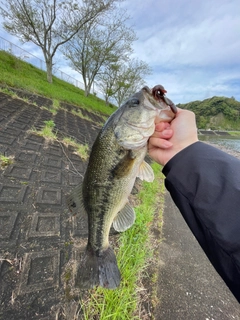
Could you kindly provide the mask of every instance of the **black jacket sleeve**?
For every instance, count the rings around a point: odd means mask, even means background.
[[[171,159],[164,167],[163,172],[166,177],[165,181],[165,185],[188,225],[212,264],[240,303],[240,160],[216,148],[201,142],[197,142],[184,149]]]

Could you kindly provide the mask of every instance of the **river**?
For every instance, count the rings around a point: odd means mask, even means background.
[[[217,145],[222,149],[231,150],[231,151],[239,156],[240,156],[240,137],[233,137],[229,135],[225,136],[209,135],[199,135],[199,140],[208,142],[208,143]]]

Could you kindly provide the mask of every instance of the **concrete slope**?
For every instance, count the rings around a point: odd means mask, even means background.
[[[65,203],[65,195],[71,191],[81,181],[87,164],[75,152],[74,148],[66,146],[59,141],[64,137],[73,137],[80,143],[91,146],[99,131],[103,118],[85,110],[80,110],[91,119],[84,120],[70,112],[77,107],[64,104],[54,116],[49,110],[52,106],[51,100],[24,92],[18,91],[18,95],[25,97],[28,101],[12,97],[0,92],[0,154],[13,158],[12,164],[0,167],[0,319],[16,320],[47,319],[75,319],[79,311],[79,294],[71,293],[71,270],[67,269],[74,255],[78,255],[78,250],[83,247],[86,241],[87,232],[86,217],[75,218],[70,215]],[[44,125],[44,121],[54,120],[58,141],[51,141],[32,132],[32,128],[41,129]],[[76,248],[75,244],[82,241],[82,245]]]

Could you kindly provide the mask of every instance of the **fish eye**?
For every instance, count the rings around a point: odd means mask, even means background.
[[[137,107],[138,106],[140,102],[139,99],[133,98],[135,99],[131,99],[129,102],[129,107]]]

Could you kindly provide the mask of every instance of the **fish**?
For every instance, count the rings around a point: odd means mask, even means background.
[[[77,268],[75,279],[75,286],[81,289],[88,289],[99,286],[109,289],[114,289],[118,287],[121,281],[121,276],[114,251],[109,243],[109,234],[111,226],[118,232],[123,232],[134,224],[136,217],[134,210],[129,203],[128,198],[133,188],[136,178],[150,182],[154,181],[154,176],[152,168],[144,159],[147,153],[147,146],[148,140],[155,130],[155,121],[171,121],[175,116],[177,109],[170,99],[165,97],[166,91],[162,85],[158,85],[151,89],[146,86],[132,96],[110,116],[100,131],[92,147],[87,168],[82,183],[76,187],[67,199],[69,209],[73,212],[85,212],[88,217],[88,242],[84,253]]]

